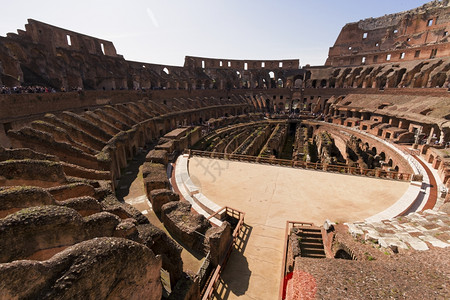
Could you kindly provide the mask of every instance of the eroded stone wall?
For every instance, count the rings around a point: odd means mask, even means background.
[[[448,35],[450,24],[448,16],[450,11],[449,1],[432,1],[420,7],[407,11],[375,18],[364,19],[358,22],[346,24],[340,33],[334,45],[330,50],[326,65],[333,66],[350,66],[391,62],[396,62],[449,56]]]

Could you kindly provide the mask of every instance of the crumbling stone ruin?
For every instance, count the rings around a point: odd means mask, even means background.
[[[132,297],[161,298],[160,268],[169,272],[171,286],[176,288],[178,281],[186,279],[180,254],[181,248],[162,231],[149,223],[148,219],[132,206],[118,201],[114,194],[116,179],[120,177],[122,170],[141,147],[162,135],[181,122],[190,122],[198,114],[206,120],[224,110],[233,115],[250,105],[236,99],[235,103],[214,108],[205,102],[205,109],[197,103],[198,112],[181,113],[179,121],[176,120],[175,103],[182,102],[173,100],[173,106],[170,110],[149,101],[108,106],[79,114],[64,111],[57,115],[49,114],[21,129],[8,131],[8,139],[13,149],[1,148],[1,208],[2,262],[9,271],[0,271],[3,277],[28,278],[25,273],[27,269],[19,269],[23,261],[39,261],[54,266],[49,271],[44,284],[29,277],[29,288],[22,290],[17,282],[2,280],[2,297],[53,297],[70,298],[82,285],[87,295],[98,298],[119,297],[124,293]],[[144,177],[150,200],[158,207],[166,202],[177,201],[179,197],[169,189],[166,172],[168,150],[153,150],[144,166]],[[118,269],[103,270],[102,274],[111,274],[109,281],[102,281],[102,288],[98,289],[94,284],[91,290],[84,287],[87,283],[80,279],[86,277],[100,280],[102,276],[95,275],[94,263],[79,270],[71,267],[76,261],[66,259],[84,251],[82,246],[106,257],[113,251],[123,251],[120,264],[114,264]],[[198,128],[193,128],[173,142],[172,150],[178,151],[197,141],[199,132]],[[65,284],[57,289],[58,279],[72,272],[75,285]],[[139,261],[145,263],[149,274],[137,273]],[[131,285],[121,278],[131,278],[134,271],[135,276],[142,276]],[[141,253],[127,259],[133,248],[140,249]],[[184,102],[180,107],[186,108],[193,107]],[[112,246],[102,248],[102,242]],[[219,104],[219,100],[211,103]]]
[[[448,33],[447,28],[449,8],[448,1],[431,1],[418,8],[377,18],[370,18],[347,24],[343,27],[334,45],[330,48],[329,56],[325,65],[336,66],[355,66],[406,61],[410,61],[433,58],[440,58],[448,56],[449,50],[446,44],[448,40]]]
[[[167,299],[200,299],[210,278],[184,269],[180,245],[135,207],[118,200],[115,193],[124,170],[139,152],[148,151],[142,170],[145,193],[155,213],[169,233],[188,249],[209,255],[203,271],[222,266],[236,238],[234,231],[239,221],[211,217],[217,210],[198,200],[198,190],[187,194],[203,205],[189,202],[170,177],[172,162],[187,149],[206,151],[206,156],[315,169],[414,182],[432,187],[432,196],[420,211],[377,223],[365,222],[333,225],[336,229],[295,230],[290,238],[288,265],[294,279],[287,284],[287,296],[298,293],[296,280],[315,279],[317,298],[369,297],[402,297],[398,287],[408,283],[407,275],[422,270],[433,279],[438,297],[448,297],[448,291],[437,288],[448,282],[448,252],[437,248],[448,243],[448,209],[450,181],[450,88],[449,0],[429,2],[416,9],[345,25],[331,50],[324,66],[300,66],[299,60],[236,60],[186,56],[183,67],[129,61],[117,53],[112,42],[88,36],[30,19],[24,29],[0,38],[0,132],[0,299],[71,299],[75,297],[97,299],[136,298],[159,299],[163,297],[161,270],[167,271],[172,292]],[[342,269],[349,274],[373,271],[373,279],[388,288],[370,290],[353,276],[348,277],[353,283],[329,280],[326,270],[335,278],[343,278]],[[405,295],[412,297],[433,291],[414,276]],[[398,226],[416,230],[420,236],[406,242],[399,239]],[[306,248],[296,241],[310,238],[322,245],[320,249]],[[392,261],[385,258],[366,243],[377,244],[392,255]],[[435,171],[414,172],[420,162],[421,156]],[[345,258],[352,261],[303,258],[301,252],[332,258]],[[54,93],[27,93],[27,88],[35,84]],[[430,250],[430,255],[419,253],[401,256],[406,249]],[[402,276],[381,276],[385,267],[390,271],[399,270]],[[369,257],[375,258],[378,263],[371,265]],[[331,292],[325,286],[340,287]]]

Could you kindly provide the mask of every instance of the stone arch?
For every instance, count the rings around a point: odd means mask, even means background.
[[[285,87],[288,88],[292,88],[293,86],[293,81],[292,80],[288,78],[286,81],[286,83]]]
[[[285,88],[287,83],[286,77],[284,76],[283,72],[279,71],[276,75],[277,75],[276,78],[277,76],[276,80],[277,88]]]
[[[280,111],[284,111],[285,109],[285,103],[280,101],[277,106],[277,110]]]
[[[202,89],[203,86],[204,88],[203,81],[199,79],[195,81],[195,89]]]
[[[284,88],[285,86],[285,82],[282,80],[284,79],[278,78],[276,84],[278,89],[279,88]]]
[[[294,84],[294,88],[299,89],[303,87],[303,83],[304,79],[303,75],[296,75],[293,79]]]
[[[334,258],[338,259],[342,259],[351,260],[353,259],[351,255],[352,254],[350,254],[346,251],[343,249],[339,249],[334,256]]]
[[[394,166],[393,165],[393,161],[391,157],[388,161],[387,165],[390,167]]]
[[[267,98],[265,101],[266,108],[268,112],[271,112],[272,111],[272,107],[271,100]]]

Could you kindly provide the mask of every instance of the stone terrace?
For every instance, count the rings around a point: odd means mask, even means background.
[[[370,240],[376,242],[383,247],[388,247],[393,245],[403,249],[428,250],[429,246],[445,248],[450,246],[450,216],[444,212],[431,210],[427,210],[422,213],[413,213],[409,215],[388,220],[384,220],[379,222],[357,222],[348,224],[350,233],[354,236],[364,237],[365,240]]]

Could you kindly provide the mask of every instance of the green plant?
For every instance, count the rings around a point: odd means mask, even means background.
[[[371,255],[367,252],[365,252],[365,253],[367,260],[372,261],[377,259]]]

